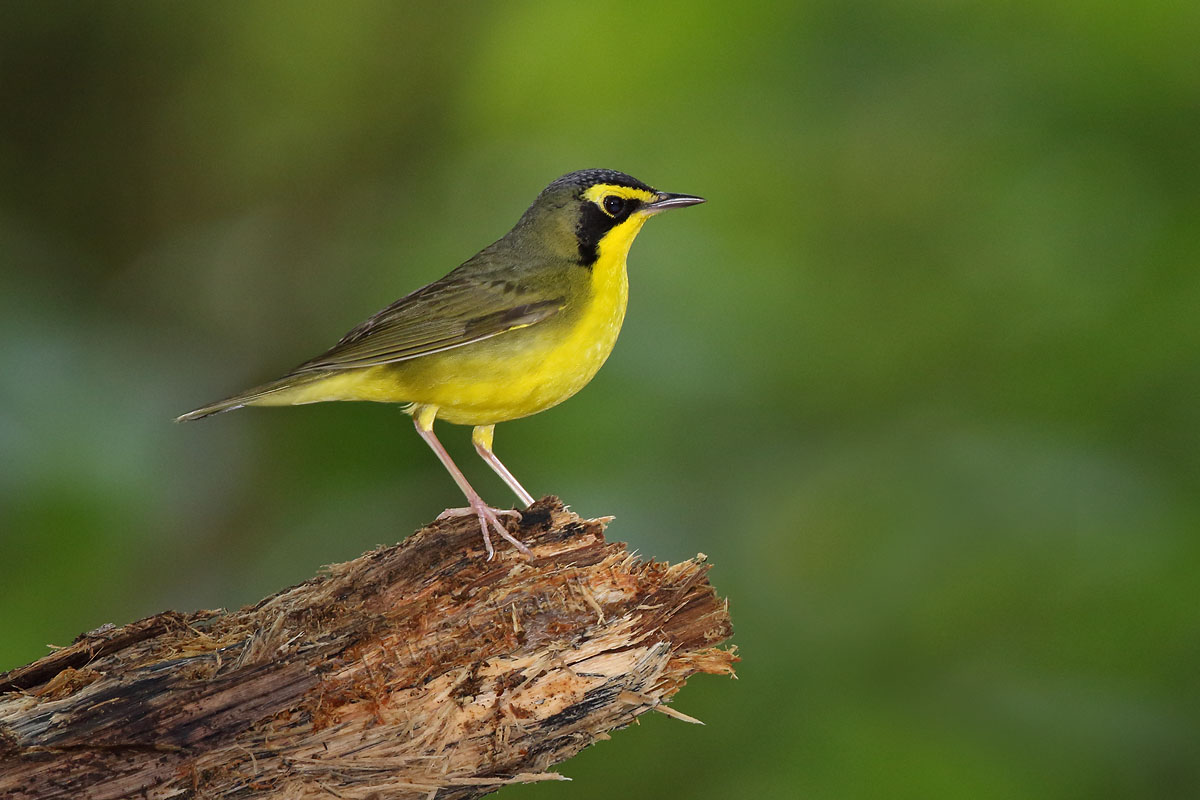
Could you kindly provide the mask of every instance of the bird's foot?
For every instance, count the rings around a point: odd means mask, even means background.
[[[447,509],[440,513],[435,521],[443,521],[460,517],[476,515],[477,513],[476,509],[472,507],[455,508]],[[522,518],[521,513],[515,509],[500,509],[484,506],[498,517],[510,516],[519,522]]]
[[[465,516],[474,515],[479,520],[488,562],[494,558],[495,552],[488,529],[493,530],[510,543],[520,552],[527,557],[533,557],[531,549],[510,533],[499,517],[511,516],[520,521],[521,513],[512,509],[495,509],[477,499],[472,501],[471,507],[448,509],[437,517],[438,521]]]

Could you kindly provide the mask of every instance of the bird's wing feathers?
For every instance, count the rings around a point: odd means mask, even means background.
[[[461,346],[543,321],[563,308],[564,298],[514,291],[511,283],[501,280],[489,281],[455,276],[453,274],[397,301],[350,331],[330,350],[298,367],[293,373],[372,367],[411,359]]]

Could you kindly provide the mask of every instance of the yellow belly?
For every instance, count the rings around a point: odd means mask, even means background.
[[[626,296],[623,291],[618,298],[594,299],[575,323],[537,330],[538,326],[511,332],[467,347],[397,365],[409,402],[439,406],[438,418],[457,424],[480,425],[491,424],[534,414],[562,402],[583,388],[602,366],[614,347],[624,316]]]
[[[600,258],[594,265],[588,295],[544,322],[450,350],[384,366],[333,373],[329,377],[264,398],[260,405],[301,404],[334,400],[359,400],[439,406],[437,417],[456,424],[486,425],[531,415],[562,402],[583,388],[594,376],[612,351],[624,318],[628,293],[624,251],[616,258]]]

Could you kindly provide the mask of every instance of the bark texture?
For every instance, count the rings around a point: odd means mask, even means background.
[[[376,549],[240,611],[167,612],[121,627],[106,626],[33,663],[0,675],[0,797],[13,800],[60,798],[473,798],[510,783],[558,778],[547,769],[653,708],[688,719],[663,704],[696,672],[732,674],[733,652],[714,647],[732,633],[726,607],[708,583],[702,557],[675,565],[641,561],[603,537],[604,520],[582,520],[549,497],[526,511],[517,535],[535,551],[532,561],[503,546],[492,563],[484,561],[478,527],[473,517],[435,523],[395,546]]]

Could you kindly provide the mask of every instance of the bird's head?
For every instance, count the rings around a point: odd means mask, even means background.
[[[531,205],[514,231],[531,228],[566,251],[572,249],[580,265],[590,267],[604,254],[624,256],[637,233],[648,218],[667,209],[683,207],[706,202],[697,196],[661,192],[624,173],[605,169],[589,169],[569,173],[552,182]]]

